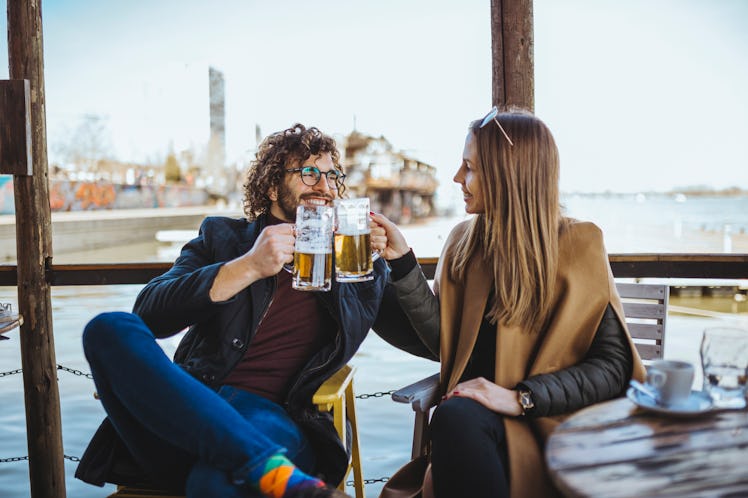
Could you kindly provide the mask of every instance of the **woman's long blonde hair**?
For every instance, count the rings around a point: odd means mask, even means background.
[[[558,242],[559,234],[566,222],[561,213],[559,194],[559,160],[557,147],[550,131],[542,121],[527,112],[498,113],[497,119],[513,142],[513,147],[493,120],[481,128],[478,121],[472,123],[470,129],[477,143],[478,155],[478,169],[482,177],[481,187],[485,206],[484,212],[475,217],[466,233],[457,243],[450,270],[452,277],[463,282],[470,258],[479,255],[491,268],[494,284],[494,300],[488,315],[490,322],[519,327],[526,331],[539,332],[550,315],[558,262]]]

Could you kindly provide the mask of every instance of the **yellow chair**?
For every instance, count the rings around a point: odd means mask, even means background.
[[[355,498],[365,498],[364,484],[361,463],[355,408],[353,382],[355,367],[346,365],[322,384],[313,397],[313,403],[322,411],[333,411],[334,424],[340,438],[345,444],[346,438],[346,418],[351,422],[351,458],[344,476],[338,488],[343,491],[347,479],[352,469],[354,476]],[[161,490],[138,488],[127,486],[118,486],[116,492],[110,495],[109,498],[183,498],[185,497]]]
[[[332,411],[334,419],[334,424],[339,436],[345,445],[346,439],[346,417],[351,423],[351,458],[343,478],[338,487],[343,492],[348,475],[352,469],[354,476],[354,488],[356,498],[365,498],[364,484],[361,461],[355,409],[355,399],[353,385],[353,379],[356,368],[349,365],[345,365],[324,383],[320,387],[313,396],[313,402],[320,411]]]

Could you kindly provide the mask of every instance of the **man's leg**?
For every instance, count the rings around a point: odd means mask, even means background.
[[[96,317],[86,327],[83,338],[84,350],[90,364],[100,398],[112,422],[135,457],[142,458],[141,465],[152,464],[147,445],[142,443],[143,432],[128,433],[134,420],[150,433],[193,456],[200,461],[228,473],[234,482],[260,486],[263,475],[277,467],[284,479],[294,478],[294,485],[300,487],[310,484],[321,485],[318,481],[307,476],[291,465],[278,465],[278,457],[282,458],[283,448],[267,438],[215,392],[192,377],[168,359],[156,342],[153,335],[141,319],[135,315],[126,313],[106,313]]]
[[[304,434],[281,406],[257,395],[231,386],[223,386],[217,393],[223,398],[254,426],[260,428],[267,437],[286,449],[285,455],[298,468],[308,473],[313,471],[315,456]],[[187,480],[186,493],[188,497],[220,496],[224,498],[253,497],[260,497],[260,492],[247,494],[232,482],[227,473],[198,461],[191,470]]]

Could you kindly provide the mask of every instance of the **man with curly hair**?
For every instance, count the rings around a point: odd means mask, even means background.
[[[291,275],[282,267],[293,260],[295,211],[298,204],[328,205],[344,191],[344,176],[334,140],[315,129],[298,124],[265,138],[247,175],[244,194],[245,218],[207,217],[197,237],[185,245],[171,270],[149,282],[137,297],[133,313],[105,313],[94,318],[86,327],[82,340],[99,396],[108,416],[92,439],[75,475],[92,484],[114,483],[168,487],[196,497],[340,497],[347,496],[324,483],[337,484],[342,479],[348,463],[347,449],[338,437],[329,414],[317,411],[310,399],[322,383],[352,358],[370,329],[377,314],[388,272],[384,259],[375,261],[374,280],[360,283],[334,283],[330,293],[299,292],[291,288]],[[154,339],[168,337],[188,327],[171,363]],[[383,228],[372,229],[372,248],[382,249],[387,245]]]

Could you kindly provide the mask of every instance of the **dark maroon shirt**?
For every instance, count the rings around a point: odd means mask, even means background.
[[[223,383],[255,393],[277,403],[283,402],[290,387],[290,383],[308,361],[332,336],[334,329],[334,320],[312,292],[294,290],[291,286],[292,277],[287,271],[282,270],[277,276],[277,286],[270,305],[247,349],[243,358],[229,374]],[[269,216],[268,224],[276,224],[282,221]]]

